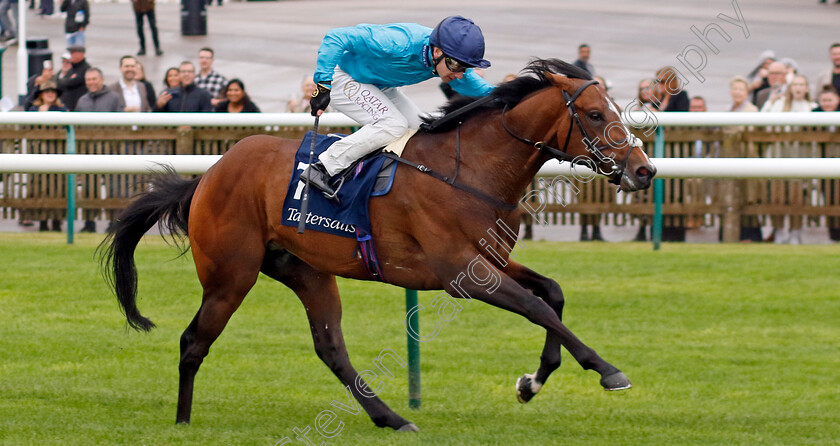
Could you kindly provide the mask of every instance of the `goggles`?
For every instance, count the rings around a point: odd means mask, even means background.
[[[449,56],[445,56],[444,59],[445,64],[448,70],[454,73],[462,73],[466,71],[466,69],[471,67],[462,62]]]

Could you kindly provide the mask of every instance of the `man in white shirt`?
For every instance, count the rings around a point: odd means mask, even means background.
[[[122,96],[125,112],[151,112],[151,107],[148,102],[145,85],[136,81],[137,60],[132,56],[127,55],[120,58],[120,70],[122,75],[119,81],[111,85],[109,89]]]

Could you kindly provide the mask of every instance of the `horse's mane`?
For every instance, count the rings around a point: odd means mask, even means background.
[[[591,75],[587,72],[572,64],[556,59],[534,59],[524,68],[516,79],[498,85],[493,91],[485,103],[463,114],[450,122],[439,122],[431,129],[424,127],[428,133],[438,133],[453,129],[459,122],[463,122],[471,117],[489,110],[502,108],[506,106],[512,108],[530,94],[553,85],[548,73],[563,75],[569,78],[591,80]],[[462,96],[457,96],[439,109],[440,116],[424,116],[423,120],[427,125],[440,119],[446,119],[445,115],[453,112],[474,102],[480,98]]]

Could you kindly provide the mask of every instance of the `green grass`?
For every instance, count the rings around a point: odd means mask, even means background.
[[[657,253],[646,244],[591,244],[528,242],[517,258],[561,283],[567,299],[564,321],[579,337],[629,376],[635,388],[618,394],[602,391],[596,372],[585,372],[564,352],[564,363],[534,400],[525,406],[515,402],[514,379],[537,368],[545,332],[519,317],[471,300],[432,342],[422,344],[423,408],[416,412],[407,407],[407,374],[400,370],[380,394],[392,408],[421,427],[419,434],[402,434],[376,428],[366,416],[336,411],[344,429],[326,444],[416,444],[709,445],[756,445],[837,444],[840,433],[840,289],[840,246],[697,245],[667,244]],[[0,445],[273,445],[286,435],[294,439],[293,428],[304,429],[333,401],[345,399],[341,385],[314,354],[304,311],[294,295],[273,280],[262,276],[209,354],[197,377],[192,426],[174,426],[177,386],[178,337],[199,307],[200,288],[189,256],[176,259],[177,251],[155,238],[147,238],[138,249],[141,311],[159,325],[148,335],[128,331],[115,300],[101,278],[92,254],[99,237],[83,234],[69,247],[60,235],[2,234],[0,246]],[[384,285],[342,280],[344,332],[356,369],[370,369],[379,352],[389,347],[405,357],[404,300],[401,289]],[[431,311],[423,311],[420,326],[427,334],[435,322]],[[422,293],[420,301],[427,306],[435,293]],[[319,444],[322,439],[313,429],[308,436]]]

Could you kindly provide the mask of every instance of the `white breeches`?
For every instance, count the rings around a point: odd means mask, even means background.
[[[334,175],[351,165],[354,161],[379,148],[397,139],[407,132],[409,128],[417,129],[421,123],[420,115],[422,111],[406,96],[396,88],[379,88],[373,85],[358,82],[337,67],[331,84],[330,105],[336,110],[343,113],[362,125],[361,129],[335,143],[318,157],[329,174]]]

